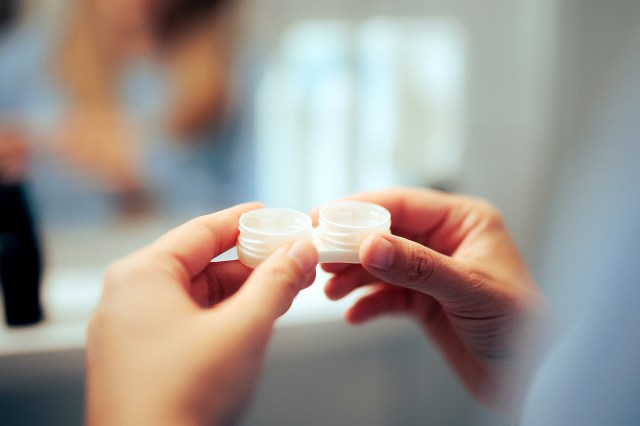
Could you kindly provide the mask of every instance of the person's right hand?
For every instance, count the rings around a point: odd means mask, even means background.
[[[325,270],[335,273],[324,289],[328,297],[335,300],[342,298],[358,287],[372,285],[373,291],[359,299],[346,313],[347,322],[360,324],[385,314],[405,314],[415,318],[436,343],[469,390],[483,403],[503,411],[511,411],[515,390],[506,386],[519,372],[516,338],[525,325],[538,324],[547,317],[545,303],[508,233],[497,209],[485,201],[428,190],[408,189],[393,189],[388,191],[358,195],[348,199],[372,202],[383,206],[391,212],[393,235],[372,235],[363,240],[359,254],[362,265],[324,265]]]

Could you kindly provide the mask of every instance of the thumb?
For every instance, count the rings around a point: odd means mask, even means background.
[[[229,301],[228,308],[240,312],[249,325],[270,324],[289,309],[294,299],[300,291],[310,285],[315,279],[315,271],[318,261],[317,251],[311,242],[303,240],[298,240],[277,250],[256,268],[245,283]]]
[[[359,254],[362,266],[370,273],[382,281],[415,290],[433,297],[440,301],[449,300],[460,294],[465,268],[456,261],[422,245],[406,239],[392,235],[369,235],[361,244]]]

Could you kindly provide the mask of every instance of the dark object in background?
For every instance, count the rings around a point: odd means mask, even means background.
[[[14,21],[15,16],[17,11],[17,0],[0,0],[0,30],[7,26]]]
[[[40,284],[42,273],[42,259],[34,222],[23,185],[17,184],[0,184],[0,277],[4,298],[5,319],[9,326],[16,326],[33,324],[39,322],[43,318],[40,300]]]

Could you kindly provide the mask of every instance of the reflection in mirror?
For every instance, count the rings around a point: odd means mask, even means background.
[[[352,192],[376,189],[398,184],[411,185],[451,186],[459,178],[464,142],[464,83],[466,48],[464,27],[454,19],[436,18],[430,19],[373,17],[362,20],[305,20],[290,26],[281,37],[274,61],[270,62],[258,87],[256,106],[256,135],[259,194],[272,205],[313,207]]]
[[[254,198],[253,157],[246,102],[236,87],[251,87],[239,66],[235,48],[238,3],[207,0],[188,3],[128,1],[81,0],[24,6],[1,37],[0,54],[0,167],[2,214],[2,275],[7,321],[10,325],[35,322],[40,319],[39,298],[44,300],[46,315],[53,322],[86,320],[98,297],[100,277],[106,263],[149,241],[171,226],[190,218]],[[38,296],[40,252],[44,253],[45,267],[43,294]],[[50,302],[62,294],[73,295],[62,310]],[[79,270],[94,278],[88,282],[73,280]],[[16,276],[15,268],[30,271],[34,277]],[[90,299],[82,298],[90,287]],[[74,305],[80,316],[74,317]]]

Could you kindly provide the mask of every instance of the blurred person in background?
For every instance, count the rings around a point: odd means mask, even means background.
[[[15,127],[20,127],[30,160],[26,178],[30,180],[35,207],[46,223],[96,225],[149,212],[152,205],[157,211],[180,216],[211,210],[251,195],[251,173],[239,175],[234,166],[250,162],[251,152],[232,87],[231,70],[234,65],[234,29],[237,24],[238,6],[229,2],[212,0],[192,2],[171,2],[74,0],[67,3],[61,18],[47,20],[27,19],[17,28],[3,37],[0,48],[0,114]]]
[[[1,230],[16,235],[3,238],[3,262],[13,265],[2,268],[7,320],[9,324],[36,322],[41,316],[38,293],[41,264],[33,217],[42,221],[42,228],[59,230],[101,226],[159,215],[178,219],[211,210],[251,197],[253,185],[251,166],[252,151],[239,92],[234,92],[232,70],[235,66],[235,30],[240,15],[237,2],[217,0],[149,2],[145,1],[71,0],[62,7],[61,17],[36,18],[39,4],[32,4],[30,10],[17,2],[2,3],[2,17],[13,17],[13,24],[0,34],[0,177],[3,181]],[[31,271],[26,284],[12,271],[16,268]],[[19,233],[21,245],[13,242]]]

